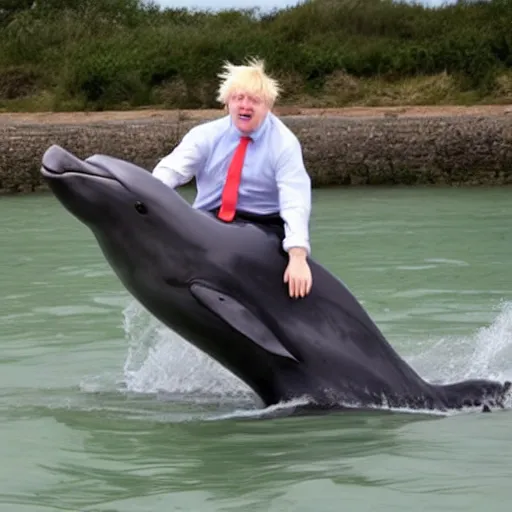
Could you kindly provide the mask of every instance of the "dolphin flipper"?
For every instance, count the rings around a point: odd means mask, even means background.
[[[240,332],[262,348],[268,352],[296,361],[297,360],[283,345],[270,330],[249,310],[245,306],[229,295],[210,288],[202,284],[195,283],[190,286],[190,290],[193,296],[204,306],[221,318],[232,327]]]

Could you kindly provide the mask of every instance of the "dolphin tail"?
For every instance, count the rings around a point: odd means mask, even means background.
[[[479,379],[472,379],[446,385],[436,385],[437,390],[444,401],[448,409],[461,409],[464,407],[482,407],[483,412],[490,412],[490,407],[497,407],[504,408],[504,403],[511,389],[512,384],[509,380],[502,383],[496,381]]]

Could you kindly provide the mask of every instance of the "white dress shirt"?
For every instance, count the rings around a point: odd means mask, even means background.
[[[252,133],[245,157],[237,204],[237,210],[258,214],[279,214],[284,222],[285,236],[282,247],[286,251],[293,247],[304,247],[310,254],[309,231],[309,220],[311,208],[311,182],[304,165],[300,143],[291,130],[270,111],[258,129]],[[193,207],[204,210],[212,210],[220,206],[222,193],[228,168],[242,134],[236,127],[229,115],[194,127],[186,134],[178,146],[158,163],[152,172],[154,176],[172,188],[185,184],[195,176],[197,192]]]

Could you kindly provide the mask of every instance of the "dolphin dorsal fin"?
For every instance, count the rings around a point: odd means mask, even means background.
[[[192,294],[200,303],[248,338],[265,350],[273,354],[297,361],[297,360],[282,344],[266,325],[253,313],[241,303],[226,293],[220,292],[202,284],[195,283],[190,286],[190,290]]]

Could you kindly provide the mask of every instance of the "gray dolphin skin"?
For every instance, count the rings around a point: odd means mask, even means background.
[[[282,277],[288,260],[277,235],[266,228],[248,223],[223,223],[209,213],[196,210],[176,192],[158,180],[149,172],[131,163],[100,154],[83,160],[54,144],[43,155],[41,172],[53,193],[66,209],[92,231],[106,259],[126,289],[161,322],[216,360],[247,384],[267,406],[306,397],[312,410],[354,410],[382,408],[432,409],[443,411],[477,406],[488,412],[491,407],[503,407],[512,383],[475,379],[443,385],[426,382],[398,355],[354,296],[341,281],[313,259],[309,261],[313,277],[312,293],[302,299],[290,298]]]

